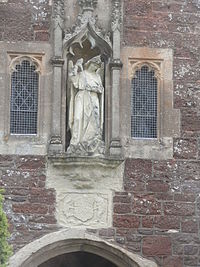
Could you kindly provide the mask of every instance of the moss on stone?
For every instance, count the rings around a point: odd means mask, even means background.
[[[7,262],[9,257],[10,257],[12,253],[12,249],[10,245],[8,243],[7,238],[9,237],[8,224],[7,218],[3,210],[3,204],[4,198],[2,194],[3,194],[3,190],[0,190],[0,267],[4,267],[7,266]]]

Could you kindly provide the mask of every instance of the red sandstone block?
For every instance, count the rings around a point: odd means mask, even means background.
[[[182,223],[181,221],[181,226],[182,232],[191,233],[198,233],[198,221],[194,219],[183,219]]]
[[[172,182],[171,188],[173,185],[175,180],[177,183],[176,190],[184,192],[184,194],[192,194],[193,194],[195,198],[195,193],[199,193],[200,191],[200,162],[196,160],[197,161],[182,161],[175,160],[171,161],[158,161],[154,162],[154,177],[157,179],[161,179],[162,177],[166,180],[169,181],[169,185]],[[187,196],[190,197],[189,195]]]
[[[24,224],[17,224],[16,226],[15,224],[15,229],[20,232],[26,231],[28,228],[28,226]]]
[[[174,174],[175,176],[179,167],[179,163],[174,160],[169,160],[167,161],[154,161],[153,164],[153,175],[154,179],[165,180],[167,181],[170,180],[174,179]]]
[[[191,81],[195,81],[199,76],[200,70],[197,69],[197,64],[198,64],[196,60],[192,58],[188,58],[187,60],[183,58],[176,58],[174,64],[174,80],[184,80],[187,82]],[[187,23],[186,22],[183,26],[187,27]],[[188,29],[190,30],[189,26]]]
[[[39,203],[48,205],[52,205],[55,204],[55,196],[30,196],[28,199],[30,203],[35,203],[35,204]]]
[[[169,184],[167,182],[160,180],[150,180],[152,181],[148,181],[146,187],[147,191],[152,192],[167,192],[169,189]]]
[[[127,233],[126,236],[126,240],[129,242],[141,242],[142,240],[142,236],[137,234],[136,234],[134,230],[130,229]]]
[[[99,231],[99,235],[102,236],[110,238],[114,236],[115,236],[115,230],[111,228],[107,228],[109,229],[100,229]]]
[[[131,28],[124,27],[124,44],[129,46],[134,45],[140,46],[144,46],[148,45],[152,37],[152,33],[150,32],[145,32],[145,33],[134,29],[135,28],[129,29]]]
[[[168,193],[163,192],[159,193],[156,193],[156,199],[159,200],[165,200],[163,201],[167,200],[170,201],[168,200],[173,200],[173,196],[174,197],[172,193]]]
[[[182,181],[192,180],[196,182],[200,181],[200,161],[180,161],[178,170],[177,175],[181,176]],[[195,193],[196,189],[194,186],[193,188]],[[192,187],[190,191],[194,191],[192,189]],[[185,192],[184,193],[185,195]]]
[[[143,243],[142,250],[144,255],[149,256],[160,256],[171,255],[171,239],[170,237],[162,236],[149,236],[143,238]]]
[[[6,188],[6,195],[22,196],[28,196],[30,194],[30,190],[29,189],[21,188],[15,188],[10,187]]]
[[[180,218],[177,216],[155,216],[154,221],[154,225],[156,228],[165,229],[180,229]]]
[[[114,215],[113,224],[114,227],[127,228],[138,228],[140,223],[140,219],[139,216],[129,215]]]
[[[32,170],[41,169],[45,168],[46,162],[46,161],[45,157],[39,156],[25,156],[23,157],[18,157],[16,160],[16,166],[18,169],[25,170]]]
[[[25,214],[47,214],[48,210],[48,206],[39,204],[32,204],[26,203],[28,204],[13,204],[12,208],[13,210],[13,212]]]
[[[130,179],[125,179],[124,189],[129,192],[134,192],[145,191],[146,189],[146,183],[143,181],[135,179],[129,178]]]
[[[168,14],[161,13],[157,13],[156,16],[149,16],[144,19],[143,17],[134,15],[130,15],[125,17],[124,22],[124,27],[128,28],[129,29],[134,28],[135,30],[144,31],[158,31],[156,30],[163,31],[167,31],[171,23],[169,20]],[[134,24],[133,26],[133,22],[134,20]]]
[[[20,189],[23,188],[29,189],[32,188],[37,188],[39,187],[44,188],[45,184],[46,176],[42,174],[43,168],[42,171],[38,170],[29,170],[11,169],[7,168],[6,171],[3,171],[2,178],[2,183],[6,185],[7,187],[12,188]]]
[[[127,15],[131,15],[146,16],[148,12],[151,12],[152,6],[152,5],[151,1],[147,0],[139,0],[141,1],[135,0],[125,0],[124,6],[125,10],[125,14]]]
[[[183,267],[183,258],[174,256],[167,256],[169,257],[164,257],[163,260],[163,267]]]
[[[174,199],[175,201],[190,202],[194,202],[195,200],[195,195],[193,194],[188,194],[184,193],[186,194],[176,193],[174,195]]]
[[[43,223],[48,224],[56,224],[56,220],[55,216],[49,215],[41,215],[33,214],[35,215],[30,215],[28,218],[28,219],[30,223],[45,224]]]
[[[36,31],[48,31],[49,26],[47,22],[43,22],[45,23],[41,23],[33,25],[33,30]]]
[[[195,214],[195,209],[193,204],[179,203],[172,203],[168,202],[170,203],[164,203],[164,213],[167,215],[184,216],[191,216]]]
[[[125,193],[121,195],[119,195],[116,193],[113,199],[113,202],[116,203],[131,203],[131,195],[128,195],[128,193]]]
[[[145,228],[153,228],[154,216],[144,216],[140,217],[142,218],[142,227]]]
[[[179,80],[177,80],[174,84],[174,107],[178,109],[187,108],[198,108],[198,104],[200,95],[200,88],[199,83],[191,82],[187,82]],[[194,44],[198,42],[197,41],[193,36],[189,36],[186,38],[184,38],[186,45],[188,48],[190,43],[191,45],[191,38],[193,38]],[[187,53],[186,50],[181,52],[186,53]],[[189,49],[188,53],[190,51]]]
[[[54,189],[38,188],[31,188],[31,195],[37,197],[37,196],[40,197],[40,196],[45,197],[54,198],[54,191],[55,193]]]
[[[175,12],[181,12],[181,11],[183,8],[183,4],[180,3],[166,2],[155,0],[153,1],[152,2],[152,8],[153,12],[157,12],[155,13],[156,15],[158,11],[159,12],[173,13],[172,14]]]
[[[141,178],[142,179],[146,179],[144,180],[151,178],[152,174],[152,162],[149,160],[131,159],[127,159],[125,163],[125,177],[128,178],[132,178],[137,180]]]
[[[6,155],[0,155],[0,167],[13,167],[14,158],[15,158],[14,156]]]
[[[129,232],[130,230],[126,228],[125,229],[123,228],[117,228],[116,230],[116,234],[120,236],[126,236]],[[136,229],[135,232],[136,234]]]
[[[182,129],[182,136],[185,137],[198,137],[200,132],[200,116],[196,109],[193,110],[185,109],[181,111],[182,117],[181,123]]]
[[[34,34],[35,38],[34,36],[35,41],[49,41],[49,35],[48,31],[35,31]]]
[[[136,194],[134,195],[133,204],[133,213],[139,214],[142,215],[160,215],[161,213],[161,203],[157,201],[156,196],[153,194]]]
[[[15,27],[8,27],[10,28],[6,28],[3,36],[5,41],[12,41],[12,40],[16,42],[17,41],[33,41],[33,33],[31,29],[29,27],[28,29]]]
[[[197,139],[189,139],[177,138],[179,139],[174,139],[174,157],[180,159],[197,159],[198,155],[198,144]]]
[[[129,250],[133,252],[137,253],[141,251],[141,242],[127,242],[126,245],[128,249]]]
[[[114,207],[114,213],[120,214],[124,214],[131,213],[132,209],[131,210],[131,205],[129,204],[115,204]]]

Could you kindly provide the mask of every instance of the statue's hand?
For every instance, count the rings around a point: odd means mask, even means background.
[[[78,69],[79,67],[82,72],[83,70],[83,58],[79,58],[81,59],[78,59],[75,65],[76,65]]]

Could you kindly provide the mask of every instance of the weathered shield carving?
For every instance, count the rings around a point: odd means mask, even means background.
[[[71,200],[73,199],[66,198],[64,202],[65,209],[65,213],[68,218],[72,217],[82,222],[85,222],[92,219],[94,215],[94,200],[91,198],[86,196],[80,195],[82,196],[76,196],[76,199]]]

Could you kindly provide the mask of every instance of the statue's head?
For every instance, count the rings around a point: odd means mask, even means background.
[[[92,66],[97,69],[101,67],[102,61],[101,60],[101,56],[100,55],[95,57],[94,57],[89,60],[85,63],[85,68],[87,69],[91,66]]]

